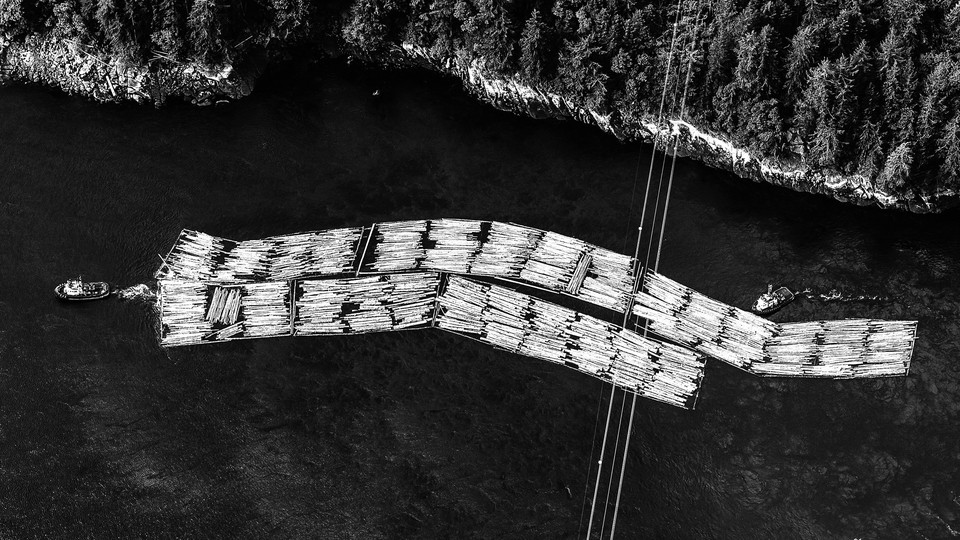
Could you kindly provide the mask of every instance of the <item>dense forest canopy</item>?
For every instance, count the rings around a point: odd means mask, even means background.
[[[331,15],[347,8],[347,2],[343,5],[316,3],[304,0],[0,0],[0,33],[19,35],[49,32],[55,36],[91,46],[100,51],[133,62],[144,63],[156,61],[178,62],[192,59],[211,64],[234,61],[253,45],[293,45],[318,35],[318,21],[335,20]]]
[[[907,0],[691,0],[677,14],[676,2],[628,0],[345,0],[327,3],[287,0],[0,0],[0,30],[8,34],[51,32],[136,62],[197,60],[208,63],[238,60],[249,46],[285,46],[338,36],[353,51],[375,57],[405,42],[425,47],[438,57],[481,59],[487,70],[563,94],[596,111],[619,113],[628,125],[657,112],[665,80],[669,80],[666,112],[676,118],[688,64],[691,68],[685,118],[767,158],[799,159],[809,166],[846,174],[861,173],[894,192],[958,188],[960,171],[960,3]],[[679,19],[675,55],[669,54],[675,18]]]
[[[628,122],[657,112],[670,64],[666,111],[676,118],[689,64],[690,77],[685,118],[766,157],[801,160],[814,167],[846,174],[860,173],[899,193],[908,184],[929,191],[957,186],[960,167],[958,116],[960,97],[960,4],[906,0],[846,0],[837,2],[784,0],[704,0],[687,3],[681,10],[675,57],[668,63],[676,3],[629,0],[360,0],[354,6],[343,36],[354,46],[369,52],[400,40],[426,47],[439,56],[467,54],[484,59],[486,68],[580,100],[591,109],[625,115]]]

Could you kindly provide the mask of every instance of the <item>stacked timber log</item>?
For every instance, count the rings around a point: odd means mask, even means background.
[[[546,359],[560,364],[567,360],[567,344],[569,329],[576,321],[577,312],[534,298],[529,298],[527,312],[519,314],[527,319],[524,328],[523,338],[517,350],[518,353],[536,358]],[[595,373],[600,373],[608,367],[604,361],[596,365],[578,364],[586,370]]]
[[[363,266],[366,272],[392,272],[422,268],[462,275],[476,275],[514,280],[579,298],[599,306],[622,313],[626,310],[631,297],[634,278],[632,258],[587,243],[572,237],[510,223],[452,219],[378,223],[373,259]],[[480,233],[486,228],[486,236]]]
[[[374,259],[369,266],[374,272],[393,272],[418,269],[426,255],[423,242],[428,226],[428,220],[416,220],[376,224],[376,237],[377,241],[374,253]]]
[[[631,298],[635,275],[633,269],[633,258],[610,250],[595,247],[589,251],[591,262],[588,274],[584,278],[576,297],[590,303],[621,313],[627,311]]]
[[[699,386],[703,369],[703,359],[695,353],[677,346],[664,344],[575,311],[537,299],[507,288],[473,281],[464,277],[450,276],[447,286],[438,298],[439,306],[436,322],[441,329],[464,334],[503,349],[575,368],[591,375],[609,380],[628,391],[680,407],[690,407]]]
[[[244,321],[239,321],[231,325],[212,332],[203,336],[203,339],[207,341],[221,341],[241,335],[244,330]]]
[[[471,280],[461,279],[450,277],[445,289],[439,298],[440,308],[437,313],[436,322],[438,327],[454,332],[471,335],[483,334],[484,327],[489,319],[485,320],[483,314],[487,305],[487,293],[489,289],[483,284]]]
[[[200,343],[204,336],[210,333],[213,329],[212,323],[205,318],[205,309],[207,297],[207,286],[204,282],[176,280],[160,280],[158,294],[160,311],[161,329],[160,341],[162,346],[176,346]]]
[[[272,237],[268,239],[274,246],[269,268],[269,279],[273,281],[304,278],[314,276],[327,276],[347,273],[352,269],[357,245],[363,230],[359,227],[352,227]]]
[[[632,314],[648,321],[650,331],[660,336],[740,368],[749,370],[751,365],[765,360],[764,344],[777,332],[777,324],[745,311],[714,300],[653,271],[646,271],[642,290],[638,293]]]
[[[861,319],[835,320],[778,324],[709,298],[655,272],[647,271],[643,288],[638,294],[632,313],[647,321],[651,332],[758,375],[775,376],[844,378],[905,375],[908,371],[916,334],[916,322]]]
[[[269,262],[273,244],[268,240],[252,240],[236,242],[220,239],[225,246],[222,253],[215,254],[212,262],[214,269],[214,275],[213,280],[220,282],[232,282],[261,281],[269,278]]]
[[[490,222],[490,226],[486,240],[480,248],[471,267],[471,274],[495,277],[514,278],[519,278],[524,265],[528,259],[542,236],[543,232],[535,229],[514,224],[497,222]]]
[[[343,305],[350,290],[349,279],[333,279],[331,280],[305,280],[298,283],[301,291],[296,301],[296,318],[294,322],[295,334],[300,335],[318,335],[342,333],[346,332],[346,325],[341,315]]]
[[[452,219],[431,220],[427,236],[434,246],[426,250],[426,255],[421,268],[444,272],[460,274],[470,273],[470,268],[480,247],[481,222],[474,220]]]
[[[582,255],[590,246],[584,242],[574,238],[547,231],[537,244],[521,272],[521,279],[550,290],[562,291],[567,283],[571,280],[576,266]]]
[[[257,281],[277,281],[322,275],[334,275],[346,273],[352,268],[356,247],[361,231],[359,227],[337,229],[271,237],[237,242],[188,230],[183,231],[157,275],[164,278],[200,279],[221,283],[239,283]]]
[[[223,253],[224,247],[223,239],[195,231],[183,230],[174,246],[168,254],[163,265],[156,274],[157,279],[178,278],[188,280],[211,280],[215,274],[214,256]]]
[[[916,322],[861,319],[778,324],[710,298],[654,272],[646,272],[640,292],[633,296],[634,259],[570,237],[509,223],[453,219],[376,223],[367,237],[361,227],[293,234],[238,242],[184,229],[156,275],[161,283],[161,344],[175,345],[270,335],[352,333],[423,327],[434,321],[442,328],[476,338],[507,350],[568,365],[674,405],[697,390],[690,381],[699,381],[699,354],[713,357],[759,375],[844,378],[901,375],[907,373],[916,336]],[[632,314],[645,320],[650,331],[680,347],[645,339],[604,322],[508,289],[453,276],[439,303],[435,302],[440,280],[436,272],[483,276],[517,282],[567,295],[622,313],[632,304]],[[296,282],[306,277],[341,276],[356,268],[371,276]],[[291,317],[291,293],[302,292]]]
[[[388,306],[392,321],[392,329],[396,330],[424,326],[432,323],[435,311],[437,294],[441,281],[441,274],[424,273],[398,276],[380,276],[392,284],[393,288],[381,301]]]
[[[409,271],[421,268],[460,274],[472,274],[518,280],[540,287],[574,296],[599,306],[621,312],[627,308],[633,282],[632,259],[567,236],[512,224],[453,219],[439,219],[376,224],[373,257],[362,269],[369,273]],[[215,283],[238,283],[287,280],[347,273],[353,267],[362,232],[362,228],[342,228],[238,242],[189,230],[183,231],[158,274],[159,278],[198,279]],[[488,227],[488,233],[481,243],[481,231]]]
[[[440,280],[439,275],[434,273],[412,273],[322,280],[306,280],[299,283],[301,293],[297,301],[294,327],[297,335],[313,335],[385,331],[428,326],[432,320],[437,290]]]
[[[491,343],[512,352],[518,352],[522,344],[525,334],[527,318],[529,313],[532,297],[514,291],[504,287],[485,286],[485,307],[480,318],[486,323],[483,336]],[[457,280],[448,281],[448,287],[456,285]]]
[[[848,378],[902,376],[908,374],[916,332],[916,321],[888,321],[864,319],[839,320],[780,324],[776,335],[766,343],[767,362],[754,365],[752,372],[764,376]]]
[[[205,317],[209,321],[215,325],[219,324],[232,325],[238,321],[240,311],[241,299],[241,289],[238,287],[215,287],[210,304]]]
[[[592,264],[593,257],[588,253],[582,253],[574,269],[572,277],[564,288],[564,292],[574,296],[578,295],[589,270]]]
[[[242,304],[245,337],[262,337],[284,335],[290,335],[290,319],[289,286],[287,282],[263,282],[261,283],[248,283],[243,285]]]

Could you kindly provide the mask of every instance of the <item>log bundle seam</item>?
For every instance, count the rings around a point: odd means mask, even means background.
[[[776,323],[708,297],[658,273],[643,269],[634,259],[575,238],[512,223],[459,219],[437,219],[394,222],[237,241],[184,229],[156,274],[159,283],[160,343],[166,347],[272,336],[353,334],[437,327],[499,348],[566,366],[611,382],[633,393],[687,409],[694,406],[707,356],[760,376],[848,378],[907,375],[916,337],[916,322],[866,319]],[[537,296],[574,299],[607,313],[631,313],[630,324],[624,327]],[[644,272],[637,293],[632,292],[637,272]]]

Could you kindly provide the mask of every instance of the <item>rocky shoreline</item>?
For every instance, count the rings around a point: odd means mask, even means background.
[[[607,114],[588,109],[566,97],[486,70],[482,59],[463,54],[453,57],[439,57],[419,45],[404,43],[380,61],[402,66],[417,66],[460,78],[468,91],[497,108],[536,118],[566,118],[596,126],[624,141],[658,141],[660,146],[683,157],[690,157],[710,166],[728,171],[740,177],[785,187],[798,191],[826,195],[843,202],[892,208],[918,213],[937,212],[960,205],[960,194],[953,190],[941,190],[935,193],[892,193],[879,186],[873,179],[858,175],[846,175],[756,156],[715,134],[680,119],[657,123],[653,117],[627,121],[617,113]],[[0,35],[0,84],[14,82],[41,84],[102,102],[132,102],[160,106],[173,97],[201,106],[242,98],[250,94],[267,63],[267,51],[251,51],[242,64],[213,66],[191,63],[158,62],[152,65],[135,64],[104,56],[79,43],[49,36],[33,35],[21,39]]]
[[[413,44],[405,43],[391,53],[396,63],[416,65],[458,77],[470,92],[499,109],[537,118],[566,118],[596,126],[622,140],[651,142],[655,140],[672,154],[675,147],[677,156],[690,157],[707,165],[734,173],[739,177],[786,187],[797,191],[826,195],[840,201],[865,206],[874,205],[920,213],[937,212],[960,205],[960,194],[953,190],[941,190],[935,193],[900,194],[886,191],[872,179],[859,175],[847,175],[754,156],[718,135],[679,119],[672,119],[658,124],[652,116],[638,121],[625,121],[619,114],[605,114],[583,107],[564,96],[531,86],[514,78],[500,76],[485,69],[483,59],[463,55],[455,57],[437,57],[427,49]]]
[[[240,65],[209,66],[196,63],[158,62],[152,65],[136,64],[102,55],[86,46],[70,40],[41,35],[31,35],[21,39],[0,35],[0,84],[13,82],[42,84],[75,95],[80,95],[105,103],[133,102],[161,106],[170,98],[178,98],[196,105],[210,105],[223,100],[239,99],[250,94],[266,63],[265,54],[248,54],[249,60]]]

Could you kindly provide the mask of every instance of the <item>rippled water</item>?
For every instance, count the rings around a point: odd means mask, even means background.
[[[0,536],[138,535],[512,538],[577,536],[601,383],[570,370],[495,351],[450,335],[427,332],[335,338],[261,340],[163,351],[156,346],[151,303],[133,300],[66,305],[54,301],[53,286],[75,274],[128,287],[146,283],[183,226],[238,239],[396,219],[458,217],[511,221],[559,232],[622,251],[631,251],[630,201],[638,149],[576,124],[521,119],[475,103],[451,81],[418,74],[384,74],[330,64],[272,73],[249,100],[217,108],[104,106],[38,89],[0,88],[0,486]],[[771,283],[847,299],[882,296],[884,300],[826,302],[803,297],[772,317],[778,321],[854,317],[917,318],[921,325],[910,377],[871,381],[759,380],[720,363],[710,363],[695,412],[640,402],[617,537],[672,538],[941,538],[960,528],[960,387],[958,383],[960,215],[919,216],[854,207],[747,181],[680,160],[660,271],[715,298],[746,308]]]

